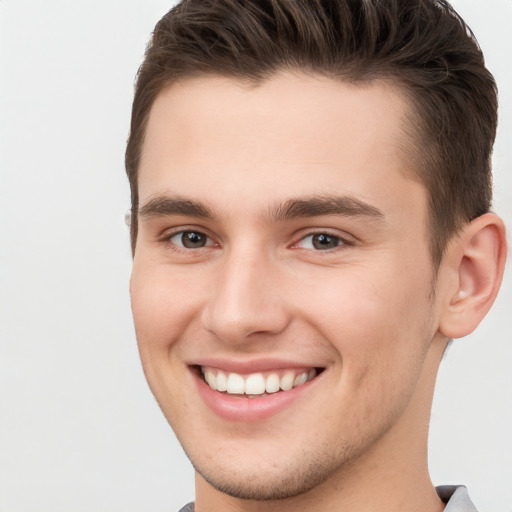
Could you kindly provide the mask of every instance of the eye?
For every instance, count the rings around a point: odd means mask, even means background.
[[[297,247],[305,249],[311,249],[315,250],[324,251],[334,249],[339,246],[346,244],[340,237],[327,233],[314,233],[316,234],[311,234],[303,238],[298,242]]]
[[[213,241],[209,237],[203,233],[196,231],[189,230],[191,231],[183,231],[176,233],[169,238],[169,242],[176,246],[181,247],[188,249],[197,249],[209,246],[215,245]]]

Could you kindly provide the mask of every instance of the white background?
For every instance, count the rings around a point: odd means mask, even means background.
[[[173,512],[193,497],[193,472],[149,392],[140,369],[130,313],[128,291],[130,260],[128,233],[122,218],[129,207],[129,192],[122,159],[128,130],[133,80],[153,25],[172,5],[164,0],[44,0],[0,0],[0,301],[0,512]],[[430,460],[434,483],[466,483],[480,512],[512,512],[512,272],[509,264],[502,292],[491,314],[473,336],[455,342],[442,366],[432,420]],[[454,3],[476,33],[501,89],[500,130],[495,152],[496,209],[512,227],[512,87],[511,0],[459,0]]]

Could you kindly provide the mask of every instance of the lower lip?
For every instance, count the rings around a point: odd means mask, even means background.
[[[282,391],[255,398],[247,398],[239,396],[235,396],[215,391],[209,387],[203,379],[194,371],[196,383],[201,396],[209,408],[217,415],[227,420],[242,422],[253,422],[263,420],[278,413],[290,405],[308,390],[318,377],[302,385],[287,391]]]

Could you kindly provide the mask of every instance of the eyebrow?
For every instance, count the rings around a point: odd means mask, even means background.
[[[271,210],[270,214],[270,218],[276,221],[288,220],[294,218],[323,216],[326,215],[334,215],[350,217],[359,217],[372,218],[378,220],[384,219],[384,214],[377,208],[367,203],[352,196],[314,196],[309,198],[291,199]]]
[[[334,215],[350,217],[362,217],[380,220],[384,218],[383,213],[377,208],[352,196],[315,196],[307,198],[290,199],[282,203],[270,208],[268,217],[272,223],[298,218],[304,218],[328,215]],[[202,203],[179,196],[166,196],[156,196],[138,208],[138,215],[140,219],[163,216],[181,215],[205,219],[214,220],[218,217],[212,210]]]
[[[138,208],[138,217],[142,219],[160,216],[182,215],[206,219],[212,219],[216,218],[213,212],[203,204],[180,196],[156,196]]]

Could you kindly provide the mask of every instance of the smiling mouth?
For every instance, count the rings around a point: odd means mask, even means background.
[[[201,366],[200,371],[204,381],[212,390],[231,395],[248,398],[256,398],[280,392],[285,392],[297,387],[301,386],[314,379],[324,369],[320,368],[308,368],[270,371],[253,373],[244,375],[233,372],[228,372],[215,368]]]

